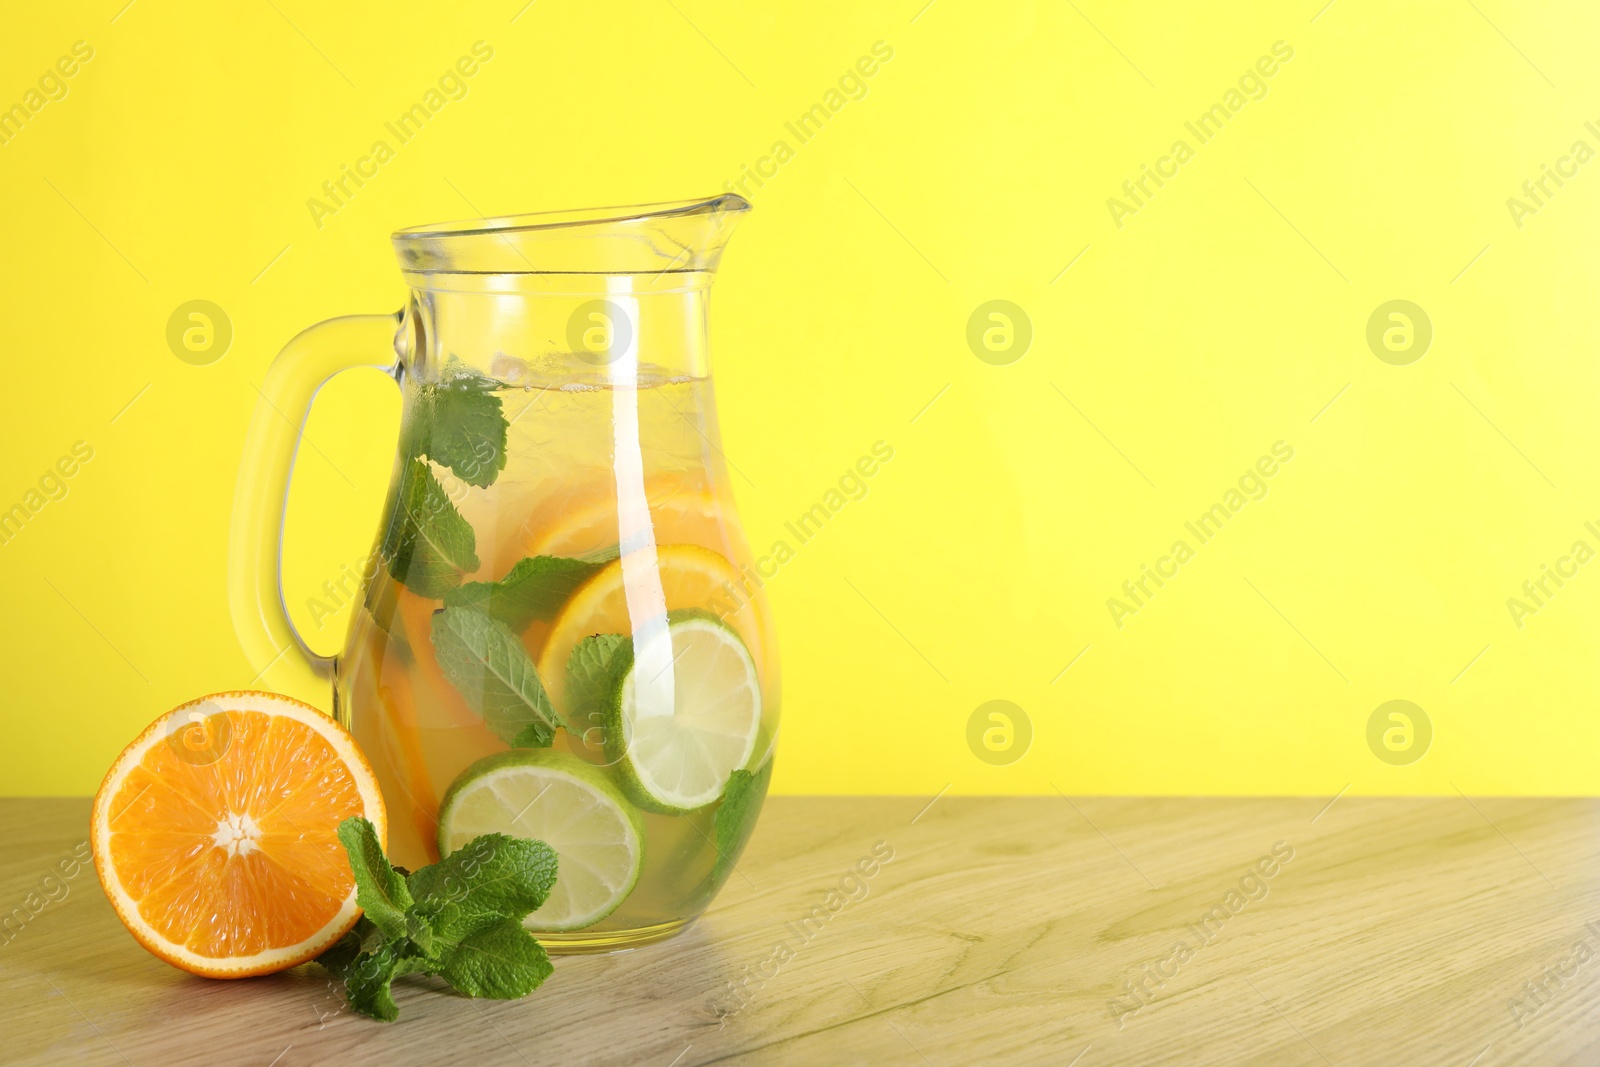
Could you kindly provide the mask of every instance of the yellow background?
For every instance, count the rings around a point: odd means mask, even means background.
[[[1230,793],[1592,792],[1599,789],[1596,636],[1600,631],[1600,563],[1590,563],[1519,630],[1505,602],[1600,519],[1595,314],[1600,161],[1587,164],[1519,228],[1505,203],[1600,120],[1599,15],[1580,4],[1238,4],[1226,16],[1176,3],[736,3],[705,0],[355,5],[260,0],[14,5],[0,40],[0,106],[16,101],[79,39],[95,56],[0,152],[7,387],[0,391],[0,509],[12,506],[80,439],[95,455],[0,553],[5,701],[0,790],[21,795],[87,793],[136,730],[183,699],[251,681],[225,601],[227,531],[243,436],[266,365],[296,330],[335,314],[395,309],[404,296],[386,235],[398,226],[464,217],[712,194],[784,139],[794,148],[731,244],[714,302],[713,347],[725,441],[751,542],[760,552],[880,439],[896,456],[769,585],[783,646],[786,720],[774,787],[783,792]],[[324,391],[307,430],[288,522],[287,599],[316,644],[336,648],[345,619],[312,625],[306,599],[369,549],[392,457],[397,396],[376,372],[355,372]],[[1105,604],[1279,439],[1296,450],[1269,486],[1119,630]],[[336,215],[316,226],[305,203],[481,39],[495,58]],[[223,306],[236,331],[230,352],[209,367],[180,362],[163,337],[172,309],[195,298]],[[991,698],[1015,701],[1032,720],[1032,749],[1008,767],[981,763],[965,740],[972,709]],[[1426,709],[1435,738],[1419,763],[1390,767],[1367,749],[1367,716],[1397,697]],[[1367,317],[1391,298],[1424,307],[1435,337],[1420,362],[1391,367],[1366,347]],[[993,367],[967,348],[967,319],[992,298],[1024,307],[1035,337],[1021,361]],[[1184,130],[1280,39],[1295,53],[1209,144]],[[808,144],[784,130],[881,39],[895,54]],[[1183,136],[1197,154],[1119,229],[1105,202]],[[305,672],[274,671],[270,683],[327,708],[327,692]]]

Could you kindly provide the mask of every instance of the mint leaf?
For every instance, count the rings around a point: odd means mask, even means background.
[[[361,954],[353,963],[344,977],[347,1001],[354,1011],[381,1021],[395,1021],[398,1017],[398,1010],[392,996],[392,980],[409,973],[433,973],[433,965],[428,959],[418,954],[414,946],[403,940],[387,942],[375,951]]]
[[[431,623],[431,637],[442,672],[501,739],[518,747],[548,747],[553,739],[557,719],[533,663],[519,637],[478,607],[457,606],[435,611]]]
[[[515,998],[533,991],[553,972],[549,959],[539,942],[520,925],[524,918],[543,903],[556,882],[557,854],[546,843],[496,834],[480,836],[440,862],[410,874],[387,863],[370,822],[360,817],[343,821],[339,829],[357,884],[357,899],[366,911],[355,927],[316,960],[342,981],[352,1010],[378,1020],[393,1021],[399,1017],[391,986],[395,978],[415,972],[441,976],[467,996]]]
[[[436,937],[455,943],[477,930],[505,917],[518,921],[542,905],[556,881],[558,856],[546,843],[496,833],[479,836],[439,862],[412,874],[408,887],[416,899],[413,913],[428,920]]]
[[[462,573],[474,570],[480,565],[475,550],[475,536],[471,525],[461,516],[425,462],[412,457],[403,468],[394,506],[379,549],[393,576],[417,594],[429,598],[439,598],[449,589],[460,584]]]
[[[424,956],[431,956],[434,951],[434,930],[430,916],[418,913],[415,905],[406,913],[406,936]]]
[[[713,878],[720,878],[731,870],[740,854],[758,815],[774,761],[769,758],[760,770],[754,773],[741,769],[732,773],[714,818],[714,835],[718,856],[713,869]]]
[[[357,924],[332,946],[317,957],[317,962],[326,968],[338,978],[347,981],[353,972],[352,966],[363,950],[363,941],[367,934],[377,928],[364,915],[357,920]]]
[[[549,556],[523,558],[496,582],[471,582],[450,591],[443,597],[446,606],[475,606],[481,608],[516,632],[524,631],[534,620],[552,620],[576,588],[603,566],[606,561]]]
[[[547,724],[539,721],[534,721],[522,728],[508,743],[512,748],[532,748],[547,747],[552,744],[553,736]]]
[[[356,886],[357,904],[363,909],[366,919],[389,939],[405,937],[407,933],[406,909],[414,902],[405,882],[389,865],[372,823],[360,816],[344,819],[338,827],[337,834],[346,851]]]
[[[403,942],[390,942],[374,953],[364,954],[356,959],[344,977],[348,1002],[354,1011],[382,1021],[395,1021],[398,1017],[398,1009],[392,997],[391,983],[399,968]]]
[[[467,483],[482,488],[490,486],[505,467],[508,428],[501,399],[494,391],[500,384],[478,375],[468,375],[438,385],[424,385],[419,392],[413,423],[416,428],[412,454],[426,455]]]
[[[471,933],[442,961],[435,971],[459,991],[469,996],[509,999],[525,996],[540,985],[553,971],[545,951],[538,941],[522,927],[519,919],[502,918]]]
[[[565,724],[567,729],[580,738],[590,729],[603,723],[605,707],[612,697],[621,663],[617,654],[627,646],[629,639],[621,634],[594,634],[579,641],[569,657],[567,665],[568,675],[565,703]]]

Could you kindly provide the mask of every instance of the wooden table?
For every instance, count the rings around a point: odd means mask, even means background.
[[[705,919],[674,941],[624,954],[560,958],[546,986],[524,1002],[467,1001],[413,977],[396,988],[402,1021],[387,1026],[350,1015],[318,967],[238,983],[193,979],[152,958],[121,929],[89,869],[48,887],[54,896],[0,947],[0,1062],[36,1064],[459,1064],[888,1064],[1326,1064],[1600,1064],[1600,807],[1590,800],[1434,799],[985,799],[948,798],[774,798],[734,878]],[[0,800],[0,908],[19,906],[86,836],[87,800]],[[870,877],[849,877],[879,842],[894,858]]]

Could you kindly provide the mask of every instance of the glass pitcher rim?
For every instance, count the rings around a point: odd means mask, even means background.
[[[426,288],[438,287],[429,277],[487,276],[518,284],[532,275],[653,276],[714,272],[735,222],[752,208],[749,201],[735,194],[725,193],[710,197],[614,207],[585,208],[434,223],[394,231],[390,239],[408,281]]]
[[[391,238],[397,242],[410,238],[464,237],[482,235],[504,235],[516,232],[547,230],[585,226],[599,226],[696,215],[745,213],[753,208],[750,202],[738,194],[724,193],[715,196],[626,205],[556,210],[467,219],[456,219],[401,228],[392,232]]]

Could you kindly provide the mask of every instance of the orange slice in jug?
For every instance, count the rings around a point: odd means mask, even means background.
[[[656,614],[688,608],[706,608],[726,620],[741,636],[759,664],[760,653],[747,584],[733,564],[717,553],[694,544],[667,544],[656,548],[656,568],[665,605],[649,605]],[[577,643],[592,634],[632,634],[635,628],[628,605],[623,558],[611,561],[575,591],[553,623],[535,664],[555,708],[563,711],[568,659]],[[645,574],[635,595],[648,602],[651,583]]]
[[[618,545],[618,508],[615,485],[605,485],[566,505],[559,514],[542,521],[531,519],[527,527],[533,531],[525,550],[527,555],[584,556]],[[683,475],[654,475],[646,482],[645,493],[656,542],[697,544],[718,551],[725,543],[719,507],[710,492]]]
[[[313,707],[276,694],[231,691],[189,702],[152,723],[117,758],[94,799],[91,846],[99,878],[118,916],[144,948],[174,966],[205,977],[234,978],[277,971],[312,959],[348,931],[359,916],[352,873],[335,831],[345,817],[365,816],[386,843],[386,812],[373,771],[345,728]]]

